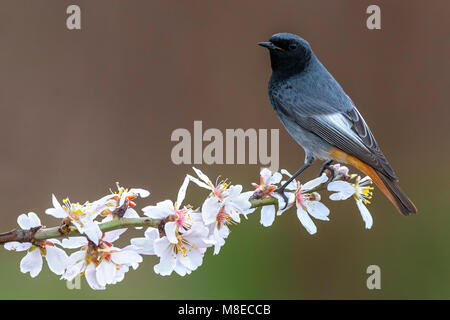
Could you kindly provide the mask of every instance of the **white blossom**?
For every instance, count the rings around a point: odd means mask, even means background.
[[[4,245],[5,249],[11,251],[27,251],[27,253],[20,263],[20,269],[23,274],[29,272],[32,278],[36,277],[41,272],[43,264],[43,257],[45,257],[50,270],[56,274],[61,275],[65,269],[68,261],[68,257],[64,250],[61,249],[55,246],[60,244],[59,240],[54,239],[40,241],[36,240],[32,243],[28,242],[23,243],[17,242],[9,242]],[[17,221],[22,230],[28,230],[41,226],[41,221],[35,213],[29,211],[28,215],[22,214],[18,217]]]
[[[207,247],[211,245],[204,240],[208,238],[208,230],[202,223],[194,223],[189,230],[178,234],[177,243],[172,242],[165,236],[154,240],[154,250],[156,255],[160,258],[160,262],[154,266],[154,270],[156,273],[164,276],[169,275],[174,271],[181,276],[188,274],[197,269],[203,263],[203,257]],[[154,233],[155,237],[158,234]]]
[[[94,202],[92,205],[95,209],[94,210],[100,213],[101,216],[106,217],[100,222],[105,223],[114,219],[113,212],[120,208],[124,208],[124,211],[120,218],[138,218],[140,217],[134,208],[136,205],[134,201],[137,197],[146,198],[151,194],[148,190],[140,188],[130,188],[130,189],[122,187],[116,182],[117,191],[111,193]],[[142,229],[142,227],[137,227],[134,229]]]
[[[144,237],[136,238],[132,238],[130,241],[132,245],[136,248],[136,250],[139,254],[148,255],[155,255],[154,245],[154,241],[159,238],[159,233],[158,229],[150,227],[144,232]]]
[[[315,188],[328,181],[328,176],[324,173],[319,177],[314,179],[304,184],[294,180],[285,188],[296,192],[288,194],[289,203],[286,209],[280,210],[279,214],[281,214],[292,206],[295,201],[297,209],[297,217],[301,223],[310,234],[314,234],[317,232],[317,228],[310,216],[316,219],[325,221],[329,220],[328,216],[330,212],[328,208],[324,204],[320,202],[321,198],[318,192],[313,191]],[[283,169],[281,172],[291,177],[290,173]]]
[[[349,171],[348,167],[342,165],[338,163],[333,165],[332,166],[332,167],[334,171],[334,176],[333,180],[346,180],[350,178]]]
[[[251,183],[256,190],[255,191],[261,199],[268,198],[272,197],[277,199],[279,207],[284,207],[285,203],[283,198],[279,193],[274,192],[277,188],[276,184],[279,184],[282,178],[281,174],[277,172],[272,173],[269,169],[265,168],[260,171],[260,184]],[[276,209],[275,205],[266,205],[261,208],[261,215],[260,222],[263,226],[267,227],[272,225],[275,219]]]
[[[230,232],[228,225],[240,223],[240,215],[246,215],[254,211],[251,207],[251,203],[249,202],[250,192],[242,193],[242,185],[229,185],[226,181],[222,181],[214,186],[209,178],[202,172],[199,169],[193,168],[200,180],[189,175],[187,177],[199,186],[211,191],[210,195],[204,202],[201,208],[201,213],[204,224],[209,228],[209,242],[214,244],[214,254],[218,254]]]
[[[121,187],[117,181],[116,185],[118,190],[112,193],[105,196],[100,199],[93,202],[93,206],[97,212],[101,213],[103,216],[107,216],[113,212],[116,209],[122,206],[127,202],[127,208],[131,209],[135,212],[132,208],[136,206],[136,204],[134,201],[137,197],[146,198],[151,194],[148,190],[140,188],[127,188]],[[138,214],[131,213],[127,213],[132,217],[136,216]],[[127,214],[125,211],[125,215]]]
[[[45,211],[46,214],[53,216],[56,218],[67,219],[74,225],[81,234],[86,234],[91,241],[97,244],[101,237],[102,233],[98,225],[98,223],[95,219],[99,213],[92,204],[88,203],[88,202],[83,205],[76,203],[71,203],[68,198],[63,200],[63,207],[59,202],[55,196],[56,195],[52,195],[52,200],[53,208],[50,208]]]
[[[97,246],[84,237],[71,237],[62,241],[62,246],[69,249],[80,248],[80,250],[70,254],[68,266],[61,279],[71,280],[76,276],[84,273],[87,281],[91,288],[95,290],[103,290],[107,284],[114,284],[123,280],[125,273],[131,268],[136,269],[142,261],[142,257],[138,254],[133,246],[126,247],[121,249],[113,246],[113,242],[117,240],[126,229],[120,229],[104,233]]]
[[[361,214],[362,218],[365,223],[365,228],[370,229],[373,224],[373,219],[370,213],[365,204],[370,204],[370,200],[372,197],[373,192],[372,191],[374,188],[371,186],[372,182],[371,178],[367,176],[361,179],[358,175],[355,180],[355,183],[351,183],[346,181],[334,181],[329,183],[327,187],[329,191],[333,191],[337,192],[330,195],[330,199],[336,201],[341,200],[345,200],[353,196],[356,202],[358,208]]]
[[[171,243],[177,243],[178,241],[177,233],[186,231],[191,227],[195,220],[196,216],[191,207],[186,206],[182,206],[189,182],[188,176],[184,180],[182,185],[179,190],[175,204],[170,200],[159,202],[154,206],[147,206],[142,209],[145,215],[154,219],[166,219],[164,227],[165,234]]]

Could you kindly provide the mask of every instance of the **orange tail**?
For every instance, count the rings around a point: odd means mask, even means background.
[[[342,162],[350,164],[370,177],[378,187],[398,210],[401,214],[407,215],[417,212],[417,208],[400,188],[395,180],[391,179],[355,157],[346,153],[338,148],[334,148],[330,153],[333,159]]]

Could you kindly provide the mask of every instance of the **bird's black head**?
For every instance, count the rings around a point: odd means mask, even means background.
[[[289,33],[279,33],[273,35],[268,42],[260,42],[259,45],[269,49],[272,69],[274,73],[287,76],[301,73],[307,66],[310,61],[313,54],[310,46],[307,41],[296,35]]]

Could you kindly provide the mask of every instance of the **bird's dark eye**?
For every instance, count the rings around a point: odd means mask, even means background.
[[[291,43],[290,45],[289,43],[288,50],[295,50],[297,48],[297,44],[293,43]]]

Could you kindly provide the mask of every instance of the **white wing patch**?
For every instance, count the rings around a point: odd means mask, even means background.
[[[324,121],[334,124],[333,127],[339,127],[339,131],[341,132],[345,132],[346,135],[354,137],[356,141],[360,141],[360,139],[358,135],[352,130],[351,125],[346,118],[342,114],[338,113],[334,113],[334,114],[321,115],[322,120],[323,118],[327,119]]]

